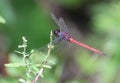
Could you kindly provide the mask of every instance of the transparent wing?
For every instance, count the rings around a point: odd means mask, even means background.
[[[59,23],[64,31],[67,32],[68,32],[68,28],[66,24],[65,23],[64,19],[61,17],[59,19]]]
[[[43,46],[38,49],[34,49],[34,52],[32,56],[32,59],[36,61],[33,62],[38,63],[42,63],[44,59],[45,59],[47,54],[48,54],[48,49],[49,51],[48,46],[49,43]],[[59,43],[59,38],[56,38],[56,39],[52,41],[52,43],[54,46],[53,50],[52,48],[50,54],[51,55],[55,54],[55,53],[58,47]],[[47,62],[51,64],[52,62],[52,65],[55,61],[54,60],[52,61],[51,60]],[[53,59],[53,56],[52,57]]]
[[[67,27],[62,17],[59,18],[59,21],[53,13],[51,13],[52,18],[55,22],[60,28],[60,32],[61,31],[69,32],[68,31]]]
[[[48,49],[48,44],[50,43],[47,44],[43,46],[38,49],[37,50],[43,53],[47,53]],[[54,45],[54,49],[58,46],[60,42],[60,38],[57,38],[53,40],[52,43]]]

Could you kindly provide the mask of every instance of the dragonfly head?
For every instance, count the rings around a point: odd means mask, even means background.
[[[60,30],[55,30],[54,33],[56,36],[59,36]]]

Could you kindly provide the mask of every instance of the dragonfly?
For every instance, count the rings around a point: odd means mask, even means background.
[[[58,29],[54,30],[54,34],[58,39],[62,40],[73,43],[77,45],[81,46],[95,53],[100,55],[104,55],[105,54],[101,51],[90,46],[76,40],[69,34],[68,28],[66,24],[65,23],[64,19],[61,17],[60,17],[57,19],[55,15],[52,13],[51,14],[52,18],[55,22],[60,28],[61,29]]]

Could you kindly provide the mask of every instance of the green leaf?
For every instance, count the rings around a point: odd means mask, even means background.
[[[34,72],[39,72],[39,69],[37,67],[33,66],[32,68],[36,71]]]
[[[0,17],[0,23],[6,24],[4,23],[6,23],[5,19],[1,16]]]
[[[6,67],[21,67],[25,66],[25,64],[19,63],[8,63],[10,64],[5,64]]]
[[[49,65],[43,65],[44,69],[45,68],[51,69],[52,67]]]
[[[50,69],[52,68],[51,65],[43,65],[42,67]],[[42,65],[40,64],[35,64],[36,67],[40,67]]]
[[[39,75],[42,76],[40,77],[44,78],[43,73]]]

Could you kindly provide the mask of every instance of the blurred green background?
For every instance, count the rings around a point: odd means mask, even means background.
[[[57,61],[56,63],[51,70],[46,70],[45,75],[43,79],[40,79],[41,83],[120,83],[119,76],[120,78],[120,64],[120,27],[120,1],[118,0],[102,0],[98,1],[94,0],[0,0],[0,16],[1,16],[6,20],[5,24],[0,23],[0,78],[0,82],[3,83],[18,83],[17,79],[22,76],[23,71],[21,67],[19,70],[14,69],[9,69],[9,72],[5,70],[4,65],[6,63],[10,62],[11,58],[10,54],[14,52],[14,50],[18,50],[17,46],[22,43],[21,37],[24,36],[27,38],[28,42],[28,51],[32,49],[37,49],[45,45],[49,42],[49,39],[50,31],[56,29],[55,24],[51,18],[50,13],[53,12],[58,17],[62,16],[65,20],[71,30],[72,28],[71,33],[75,28],[77,32],[73,32],[72,34],[77,34],[78,35],[74,35],[75,39],[81,37],[80,39],[84,42],[94,47],[101,49],[108,56],[104,56],[96,55],[81,47],[80,48],[75,50],[73,47],[73,49],[68,47],[68,50],[63,51],[63,53],[60,52],[62,51],[58,51],[54,54]],[[12,59],[16,59],[17,55],[13,57],[12,58]]]

